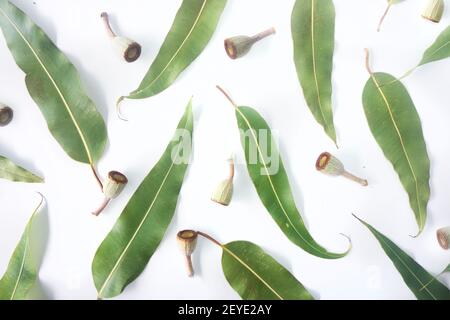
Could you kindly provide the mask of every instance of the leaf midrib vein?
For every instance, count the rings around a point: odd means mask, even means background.
[[[430,54],[430,57],[434,56],[434,55],[442,49],[450,44],[450,41],[447,41],[447,42],[438,48]]]
[[[98,296],[101,297],[102,293],[111,279],[114,274],[122,261],[129,248],[132,244],[136,237],[149,215],[160,193],[166,182],[166,181],[174,166],[175,160],[172,160],[172,162],[154,198],[145,214],[133,235],[120,255],[116,262],[111,271],[108,275],[106,279],[98,293]],[[190,114],[186,120],[184,128],[185,131],[190,120]],[[178,155],[181,146],[179,143],[176,155]]]
[[[419,212],[419,228],[421,229],[423,226],[423,219],[422,215],[423,215],[419,198],[419,191],[418,180],[409,157],[409,155],[404,144],[403,138],[395,120],[392,112],[390,104],[380,86],[374,75],[372,73],[371,77],[374,82],[384,101],[393,124],[400,141],[402,148],[408,163],[409,167],[414,179],[416,191],[416,197],[417,205]]]
[[[25,262],[28,250],[28,245],[29,247],[28,240],[28,236],[27,234],[25,247],[23,255],[19,272],[13,291],[11,295],[10,300],[13,300],[15,296],[17,290],[21,279],[22,277],[25,264]],[[28,226],[27,228],[27,233],[28,231]]]
[[[248,120],[238,107],[236,109],[243,118],[245,121],[252,134],[254,140],[257,147],[258,152],[262,160],[262,163],[264,167],[266,174],[266,176],[269,181],[270,185],[279,205],[281,208],[288,221],[295,231],[305,243],[309,246],[315,251],[326,256],[331,256],[329,257],[333,256],[329,254],[318,250],[308,241],[303,237],[291,220],[286,211],[281,201],[270,177],[270,174],[265,162],[257,139],[253,131],[254,130]]]
[[[187,42],[188,38],[189,39],[197,25],[206,6],[206,4],[208,0],[204,0],[204,1],[200,10],[190,30],[187,35],[184,39],[180,46],[163,69],[153,81],[148,85],[141,89],[136,91],[133,95],[137,95],[151,87],[157,81],[161,78],[164,73],[175,59],[181,50]]]
[[[430,295],[433,299],[433,300],[437,300],[434,296],[428,289],[427,287],[424,287],[424,285],[417,275],[415,274],[403,260],[391,247],[387,242],[385,242],[383,238],[379,237],[379,240],[396,256],[401,263],[413,276],[419,283],[421,286],[422,287],[426,288],[425,289]]]
[[[281,300],[284,300],[284,298],[273,288],[255,271],[247,264],[235,254],[228,248],[227,247],[223,245],[222,248],[224,250],[228,253],[246,268],[259,280]]]
[[[50,80],[52,84],[55,88],[63,103],[71,119],[74,124],[82,142],[87,156],[90,164],[93,164],[93,160],[86,140],[82,131],[70,107],[61,90],[52,76],[35,50],[17,25],[11,19],[1,7],[0,11],[6,18],[29,48],[43,70]]]
[[[29,180],[30,177],[24,174],[17,173],[13,171],[12,171],[2,168],[1,170],[0,168],[0,173],[5,173],[5,174],[13,177],[14,178],[18,178],[26,180]],[[36,177],[34,174],[30,173],[28,173],[32,175],[32,179]]]
[[[312,55],[313,73],[315,82],[315,86],[319,108],[320,111],[324,122],[324,124],[327,128],[328,126],[323,110],[319,85],[317,74],[317,67],[315,49],[315,0],[311,0],[311,41]]]

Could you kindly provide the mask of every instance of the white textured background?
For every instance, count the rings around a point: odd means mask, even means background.
[[[0,275],[4,272],[11,254],[38,199],[35,190],[44,193],[48,202],[39,230],[49,239],[40,271],[40,291],[35,296],[51,299],[96,299],[96,292],[91,275],[91,262],[96,249],[116,220],[135,189],[163,152],[190,97],[194,94],[195,126],[195,148],[194,161],[185,180],[175,216],[161,245],[140,277],[126,289],[119,299],[235,299],[239,297],[228,285],[221,270],[219,249],[203,240],[193,258],[197,274],[192,280],[186,277],[182,258],[177,249],[175,235],[181,228],[195,228],[209,233],[221,241],[249,240],[261,246],[291,271],[319,299],[410,299],[414,297],[373,236],[351,216],[352,211],[365,219],[411,254],[429,271],[436,273],[449,263],[450,255],[439,247],[435,238],[435,229],[450,224],[450,187],[449,144],[450,59],[424,66],[404,81],[421,117],[431,163],[431,196],[426,229],[417,240],[408,236],[417,232],[416,223],[406,195],[392,166],[385,158],[369,131],[361,103],[361,93],[368,76],[364,66],[363,47],[371,48],[373,68],[399,76],[418,62],[423,51],[450,22],[450,12],[446,12],[440,25],[429,23],[420,17],[424,0],[411,0],[393,7],[380,33],[376,32],[377,21],[387,5],[385,0],[336,0],[336,47],[333,79],[335,121],[340,149],[336,149],[313,118],[304,101],[295,71],[290,29],[290,16],[294,1],[254,0],[229,0],[213,39],[198,60],[165,92],[148,100],[124,102],[123,109],[130,122],[118,121],[114,109],[116,98],[136,88],[159,49],[181,1],[107,0],[58,1],[54,0],[14,0],[15,4],[24,9],[48,34],[77,67],[90,95],[107,121],[109,132],[109,145],[98,167],[103,176],[111,169],[123,171],[131,180],[123,195],[98,219],[89,214],[103,198],[88,167],[70,159],[52,137],[38,108],[29,96],[25,86],[23,73],[18,69],[2,37],[0,41],[0,100],[14,107],[15,119],[9,126],[0,129],[0,153],[45,177],[46,185],[26,185],[0,181]],[[320,259],[303,252],[284,236],[260,202],[244,166],[237,166],[234,200],[229,208],[218,206],[209,200],[212,189],[226,174],[225,158],[232,152],[242,156],[233,110],[214,86],[219,83],[227,89],[238,103],[255,107],[266,119],[280,139],[280,147],[298,205],[315,239],[330,250],[343,251],[347,243],[338,233],[346,233],[352,237],[354,249],[346,258],[333,261]],[[127,65],[117,57],[104,31],[99,15],[104,10],[111,12],[113,26],[121,33],[143,44],[143,55],[137,63]],[[319,153],[326,150],[335,153],[351,171],[368,179],[371,186],[364,188],[343,179],[326,177],[314,171],[314,163]],[[257,44],[249,55],[237,61],[228,60],[222,45],[223,39],[236,34],[252,34],[272,26],[277,28],[277,35]]]

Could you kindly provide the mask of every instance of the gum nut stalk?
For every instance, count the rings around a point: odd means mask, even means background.
[[[9,107],[5,105],[0,103],[0,127],[6,126],[7,125],[12,121],[13,117],[13,110]]]
[[[130,39],[125,37],[119,36],[112,30],[110,23],[108,14],[104,11],[101,15],[105,26],[106,31],[110,38],[112,38],[114,46],[116,49],[124,59],[125,61],[130,63],[136,61],[140,57],[142,49],[140,45],[136,42]]]
[[[444,9],[444,1],[442,0],[427,0],[427,4],[423,11],[422,16],[424,18],[433,22],[438,23],[439,23],[443,15]]]
[[[359,178],[352,174],[346,171],[342,162],[337,158],[328,152],[323,152],[325,153],[320,154],[316,162],[316,169],[321,172],[328,175],[333,176],[342,176],[346,178],[356,182],[363,186],[367,186],[368,184],[367,180]]]
[[[440,245],[443,249],[447,250],[449,249],[450,239],[450,226],[442,228],[441,227],[438,231],[437,229],[437,238]]]
[[[242,35],[229,38],[224,41],[224,44],[227,55],[232,59],[237,59],[247,54],[255,43],[275,33],[276,32],[274,28],[269,28],[271,29],[266,30],[251,37],[249,36]]]
[[[184,230],[177,233],[177,242],[180,249],[185,258],[185,260],[188,276],[191,277],[194,275],[194,272],[192,264],[192,259],[191,257],[196,247],[197,243],[198,233],[192,230]]]

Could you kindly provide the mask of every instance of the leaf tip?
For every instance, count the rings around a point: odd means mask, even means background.
[[[344,233],[340,233],[340,235],[341,235],[347,239],[349,243],[349,247],[348,248],[343,254],[344,256],[348,254],[352,249],[353,248],[353,244],[351,238],[345,234]]]
[[[121,106],[122,102],[126,99],[126,96],[122,96],[118,98],[116,104],[116,112],[119,119],[124,121],[128,121],[128,119],[124,118],[121,112]]]

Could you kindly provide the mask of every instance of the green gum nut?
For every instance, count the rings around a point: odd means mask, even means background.
[[[422,17],[433,22],[438,23],[439,23],[443,15],[444,9],[444,1],[442,0],[428,0],[428,2],[422,14]]]
[[[222,181],[217,187],[211,199],[213,201],[222,205],[227,206],[230,204],[232,198],[233,192],[233,182],[230,178],[226,180]]]
[[[123,190],[128,182],[128,180],[126,176],[121,173],[117,171],[112,171],[108,173],[108,179],[104,186],[104,192],[105,198],[110,199],[114,199],[120,195],[120,194]]]

